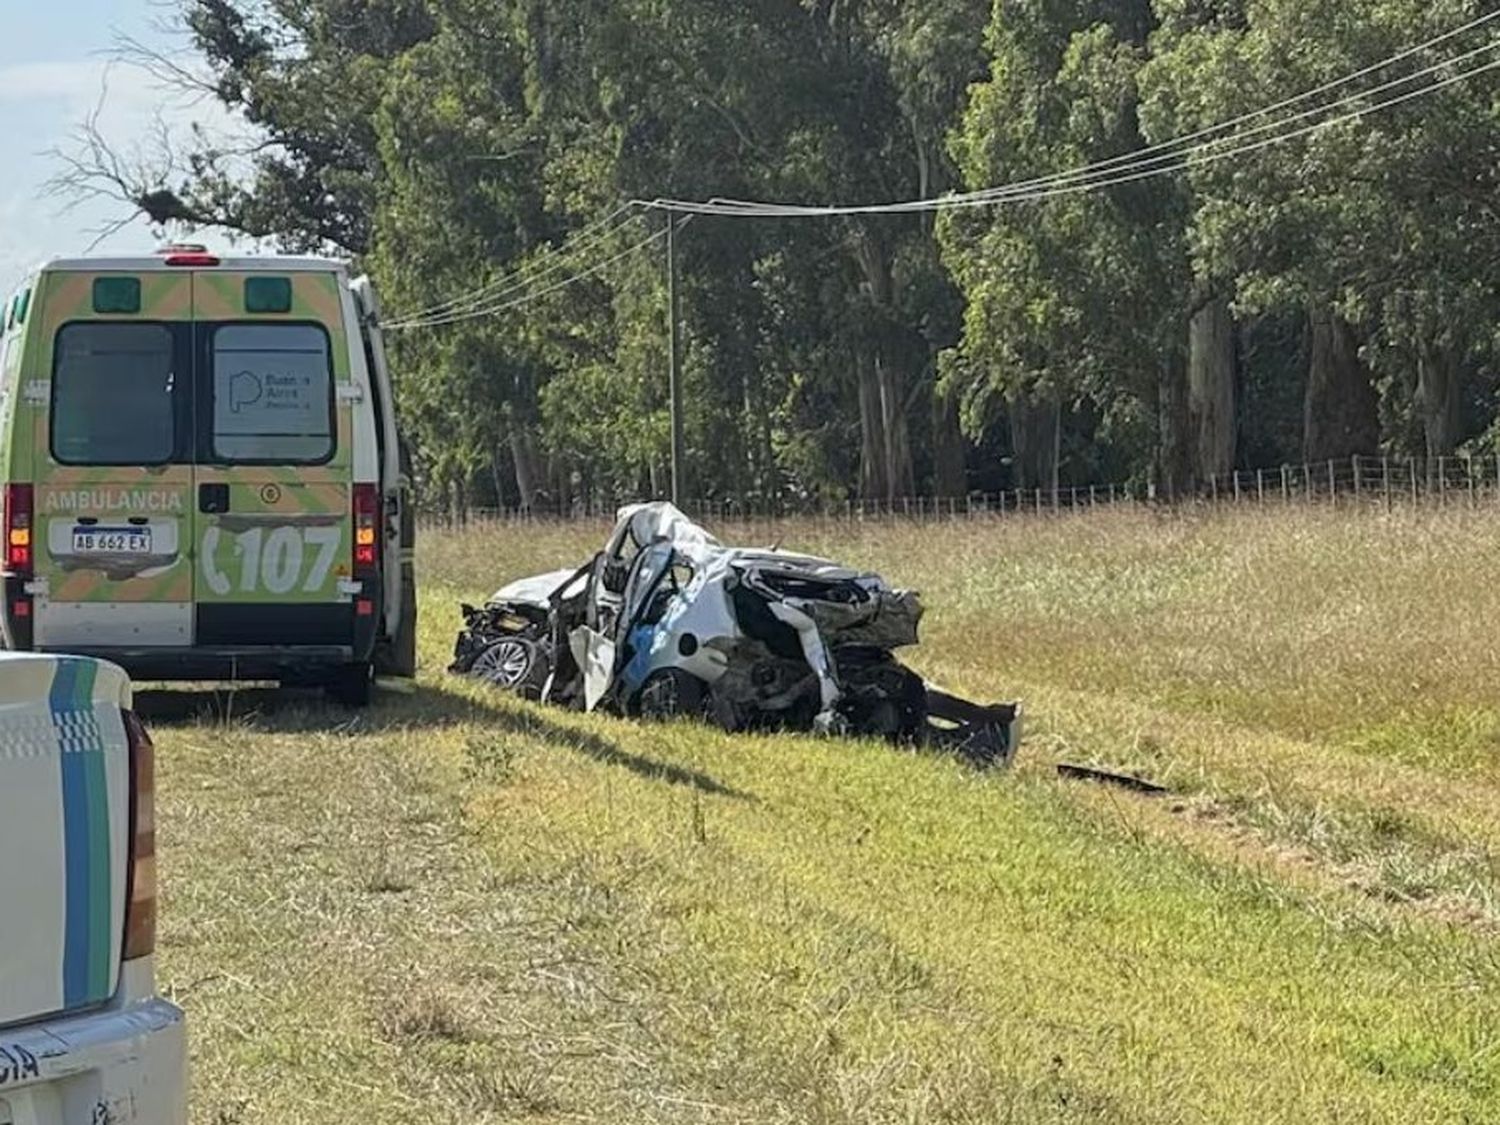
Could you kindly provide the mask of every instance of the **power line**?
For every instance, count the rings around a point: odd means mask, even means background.
[[[1107,169],[1112,163],[1131,170],[1165,164],[1226,144],[1234,144],[1264,133],[1275,132],[1287,126],[1316,117],[1333,110],[1356,104],[1374,95],[1385,93],[1446,70],[1500,47],[1499,39],[1413,73],[1268,123],[1244,132],[1214,138],[1178,152],[1159,155],[1146,160],[1138,159],[1153,150],[1148,148],[1101,163],[1098,167]],[[1013,194],[1023,194],[1026,184],[972,192],[959,198],[977,200],[1004,199]],[[1061,184],[1080,175],[1076,173],[1060,173],[1053,178]],[[1043,188],[1055,185],[1043,182]]]
[[[397,328],[471,309],[483,302],[505,297],[567,267],[571,259],[586,250],[602,244],[627,225],[629,220],[617,223],[617,219],[636,209],[635,203],[630,201],[621,205],[605,217],[586,226],[570,237],[544,262],[532,261],[521,268],[475,289],[429,307],[406,315],[385,327]]]
[[[787,218],[916,213],[1013,202],[1031,202],[1135,181],[1257,151],[1359,118],[1430,94],[1494,68],[1492,64],[1476,67],[1419,89],[1301,129],[1252,144],[1239,143],[1257,134],[1276,130],[1430,76],[1500,47],[1500,40],[1492,42],[1403,77],[1237,135],[1220,137],[1174,153],[1164,151],[1256,118],[1390,65],[1427,47],[1422,45],[1318,89],[1210,129],[1066,172],[976,192],[884,205],[800,206],[718,199],[702,202],[664,199],[636,201],[645,207],[729,217]],[[1440,42],[1500,16],[1498,11],[1432,42]],[[1209,151],[1222,144],[1235,146],[1218,152]],[[1165,154],[1143,159],[1153,152]]]
[[[1260,118],[1282,111],[1369,76],[1432,48],[1466,34],[1500,18],[1500,7],[1496,10],[1456,28],[1359,70],[1273,104],[1247,113],[1228,121],[1205,127],[1195,132],[1096,163],[1092,168],[1106,168],[1150,154],[1199,141],[1217,134],[1229,132]],[[1016,187],[1037,187],[1074,173],[1056,173],[1020,183]]]
[[[409,330],[419,328],[438,327],[493,316],[505,311],[522,306],[596,275],[608,267],[633,255],[664,238],[668,228],[663,228],[623,251],[596,263],[587,269],[563,279],[547,287],[506,302],[432,319],[383,326],[388,330]]]
[[[1327,130],[1438,92],[1484,73],[1500,69],[1500,58],[1433,83],[1429,86],[1284,134],[1232,149],[1191,157],[1174,166],[1149,170],[1061,188],[1032,197],[962,200],[955,206],[961,208],[991,205],[1015,201],[1029,201],[1083,193],[1121,184],[1135,182],[1210,164],[1264,150],[1286,142]]]
[[[567,240],[545,261],[532,260],[513,272],[445,301],[402,317],[394,326],[402,326],[469,310],[485,302],[500,299],[533,285],[540,279],[577,264],[571,260],[585,251],[605,243],[628,224],[628,220],[616,222],[623,215],[636,209],[632,202],[626,202],[603,218],[587,225]]]
[[[630,200],[569,239],[545,265],[531,264],[503,278],[384,326],[390,330],[435,327],[492,316],[528,303],[590,277],[665,237],[669,226],[621,252],[535,292],[525,292],[540,280],[573,265],[577,256],[605,242],[629,223],[618,219],[637,208],[662,210],[691,217],[698,215],[745,218],[797,218],[916,213],[1039,201],[1093,191],[1171,174],[1257,152],[1410,102],[1500,67],[1500,60],[1492,60],[1403,93],[1285,133],[1286,127],[1438,74],[1500,47],[1499,39],[1409,74],[1237,134],[1232,130],[1326,94],[1499,19],[1500,9],[1345,76],[1263,108],[1197,132],[1075,169],[969,193],[880,205],[801,206],[716,198],[701,202],[669,199]],[[1268,132],[1275,134],[1249,144],[1247,139]]]
[[[1483,73],[1500,68],[1498,59],[1397,97],[1281,135],[1215,152],[1189,151],[1184,158],[1166,166],[1133,171],[1127,166],[1117,170],[1119,174],[1016,195],[998,194],[955,196],[907,204],[810,208],[748,205],[712,200],[705,203],[665,200],[643,205],[695,214],[747,218],[808,218],[879,214],[906,214],[1043,201],[1064,196],[1086,193],[1117,185],[1145,180],[1259,151],[1318,132],[1424,97]]]

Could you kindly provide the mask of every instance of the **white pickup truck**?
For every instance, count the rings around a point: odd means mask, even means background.
[[[155,994],[153,963],[155,916],[153,746],[133,712],[130,681],[118,667],[93,659],[0,652],[0,1125],[184,1125],[187,1119],[185,1030],[183,1012]]]

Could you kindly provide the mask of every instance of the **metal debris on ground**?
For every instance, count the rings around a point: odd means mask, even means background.
[[[1145,795],[1154,796],[1165,795],[1171,791],[1166,787],[1136,776],[1107,770],[1100,768],[1067,763],[1058,765],[1057,770],[1059,776],[1069,780],[1086,781],[1114,786]]]
[[[916,644],[923,610],[918,594],[890,587],[881,577],[819,558],[779,550],[726,547],[670,503],[649,503],[624,508],[604,549],[584,566],[519,580],[501,589],[482,607],[465,606],[451,671],[481,678],[525,697],[571,708],[653,718],[685,715],[704,719],[730,732],[795,731],[884,738],[892,742],[942,749],[984,767],[1009,765],[1019,744],[1022,714],[1019,704],[973,704],[934,688],[896,659],[894,651]]]

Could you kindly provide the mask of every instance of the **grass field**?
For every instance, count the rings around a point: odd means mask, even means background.
[[[930,612],[914,663],[947,686],[985,698],[1024,697],[1029,735],[1016,771],[993,776],[879,746],[787,738],[733,739],[694,726],[644,727],[529,708],[443,676],[460,597],[478,598],[508,578],[584,559],[603,536],[601,527],[479,530],[429,538],[422,548],[425,670],[417,687],[355,717],[298,696],[148,694],[161,754],[162,976],[192,1018],[196,1123],[429,1122],[1479,1122],[1500,1119],[1500,648],[1500,515],[1484,512],[1374,514],[1311,509],[1186,515],[1116,512],[1076,519],[924,527],[793,525],[752,535],[836,556],[923,589]],[[1056,779],[1063,759],[1139,770],[1173,790],[1157,800]]]

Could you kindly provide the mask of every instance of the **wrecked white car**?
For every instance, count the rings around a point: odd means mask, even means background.
[[[647,718],[693,715],[732,731],[788,730],[875,737],[950,750],[984,766],[1009,764],[1020,741],[1021,709],[1015,704],[977,706],[934,689],[895,659],[894,651],[917,643],[922,606],[916,593],[891,588],[880,576],[851,570],[828,560],[775,550],[725,547],[671,504],[653,503],[624,508],[604,550],[584,567],[524,579],[500,590],[482,607],[463,606],[464,623],[450,671],[475,676],[530,698],[584,710],[606,709]]]

